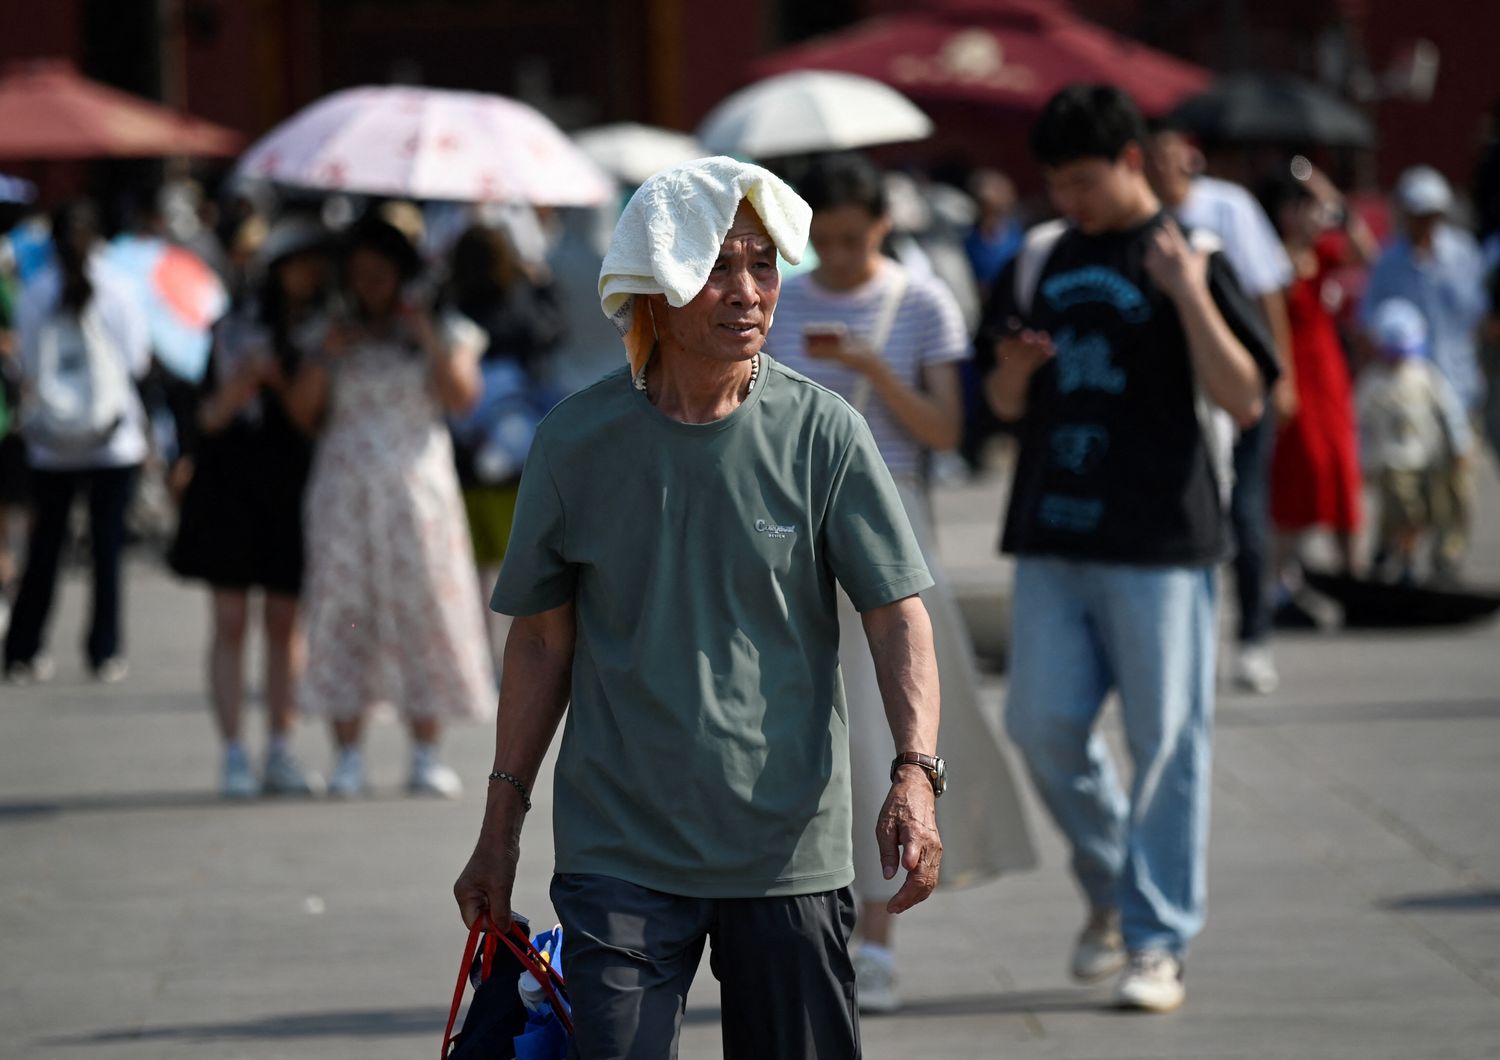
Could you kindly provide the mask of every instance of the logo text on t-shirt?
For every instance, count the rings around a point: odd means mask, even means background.
[[[772,539],[783,539],[794,535],[797,529],[795,525],[782,525],[766,519],[756,519],[754,526],[756,532],[765,534]]]
[[[1074,475],[1083,475],[1097,467],[1109,445],[1109,434],[1101,427],[1094,425],[1065,425],[1051,432],[1050,441],[1054,465]]]
[[[1076,533],[1089,533],[1097,529],[1104,513],[1104,503],[1101,499],[1071,497],[1057,494],[1048,494],[1041,499],[1037,516],[1043,524],[1058,530]]]
[[[1058,332],[1054,339],[1056,354],[1058,389],[1064,394],[1082,390],[1096,391],[1114,395],[1122,394],[1126,385],[1126,375],[1123,369],[1114,363],[1110,344],[1103,334],[1094,332],[1079,336],[1070,326]]]
[[[1042,285],[1043,296],[1054,309],[1063,310],[1090,303],[1105,303],[1113,306],[1126,321],[1139,324],[1150,316],[1149,304],[1139,288],[1119,272],[1106,266],[1090,265],[1050,277]]]

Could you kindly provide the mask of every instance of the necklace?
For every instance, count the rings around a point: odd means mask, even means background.
[[[748,399],[756,384],[760,366],[760,358],[758,353],[752,357],[748,382],[744,399]],[[639,373],[632,378],[633,388],[643,393],[647,391],[646,374],[646,367],[644,364]]]

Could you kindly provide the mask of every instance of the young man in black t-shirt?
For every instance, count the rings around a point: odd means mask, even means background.
[[[1144,123],[1130,99],[1110,86],[1074,86],[1053,97],[1032,133],[1032,145],[1063,223],[1033,230],[1022,253],[996,286],[984,332],[997,360],[985,388],[996,415],[1017,424],[1022,444],[1001,548],[1016,555],[1015,615],[1006,721],[1049,810],[1073,847],[1072,866],[1091,908],[1071,963],[1076,978],[1097,980],[1125,967],[1116,998],[1122,1005],[1164,1012],[1182,1003],[1182,957],[1203,923],[1216,639],[1215,565],[1226,555],[1227,452],[1233,425],[1254,423],[1276,370],[1272,346],[1258,313],[1221,257],[1166,218],[1143,173]],[[1128,796],[1094,723],[1110,689],[1117,689],[1135,776]]]

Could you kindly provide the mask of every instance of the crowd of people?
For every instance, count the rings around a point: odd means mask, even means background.
[[[625,205],[607,254],[579,253],[569,217],[372,202],[336,228],[305,204],[241,217],[213,260],[234,295],[200,379],[160,381],[142,308],[106,258],[98,210],[82,201],[54,210],[35,261],[9,240],[0,284],[6,393],[0,421],[0,597],[5,600],[4,678],[19,686],[52,676],[46,635],[60,570],[76,540],[73,499],[86,493],[93,589],[84,660],[100,682],[127,677],[122,587],[130,501],[144,473],[169,484],[179,514],[167,561],[208,592],[207,696],[222,744],[221,794],[357,797],[368,789],[361,742],[372,708],[389,702],[410,729],[409,791],[454,799],[464,784],[439,754],[445,724],[500,715],[481,844],[455,890],[467,921],[508,913],[515,845],[543,755],[571,701],[557,779],[558,867],[552,895],[570,936],[575,1003],[612,1016],[580,1029],[606,1056],[633,1032],[670,1039],[680,1007],[620,996],[618,955],[641,944],[605,913],[627,906],[676,943],[673,961],[649,959],[654,983],[683,993],[706,937],[729,948],[724,1025],[774,1055],[845,1055],[858,1035],[851,999],[868,1012],[900,1007],[891,917],[945,882],[965,885],[1035,863],[1008,754],[983,715],[978,674],[954,594],[938,566],[929,489],[945,453],[982,463],[987,432],[1008,433],[1016,453],[1001,547],[1016,563],[1005,730],[1071,853],[1087,908],[1069,967],[1080,981],[1120,974],[1120,1003],[1160,1012],[1183,1002],[1186,949],[1203,926],[1220,563],[1232,562],[1237,618],[1227,679],[1253,693],[1278,686],[1270,636],[1278,613],[1297,606],[1310,533],[1328,531],[1343,573],[1400,584],[1461,577],[1488,398],[1481,350],[1500,336],[1485,258],[1446,179],[1426,166],[1407,170],[1393,189],[1395,227],[1382,247],[1362,209],[1302,154],[1229,181],[1185,129],[1148,123],[1118,89],[1078,85],[1053,98],[1031,136],[1051,210],[1025,211],[1009,178],[980,170],[960,189],[887,173],[849,153],[802,160],[785,175],[725,158],[694,162],[653,177]],[[597,308],[566,297],[580,260],[624,338],[628,363],[610,373],[563,350]],[[245,730],[250,627],[262,628],[267,739],[258,769]],[[293,748],[300,716],[328,723],[334,751],[326,781]],[[1134,772],[1126,787],[1095,722],[1115,691]],[[762,968],[767,932],[809,963],[795,991]],[[658,788],[664,752],[703,799],[690,809]],[[1369,498],[1379,513],[1368,553],[1361,534]],[[929,202],[931,222],[911,221],[910,196]],[[647,251],[678,231],[670,262]],[[963,781],[939,803],[948,767]],[[27,544],[10,552],[24,508]]]
[[[221,792],[231,799],[265,794],[356,796],[367,788],[360,747],[364,718],[380,702],[398,707],[412,733],[410,789],[455,798],[462,784],[437,755],[444,720],[485,717],[494,711],[496,655],[487,632],[480,577],[502,559],[528,432],[546,408],[538,362],[565,328],[543,263],[523,264],[503,225],[473,223],[437,261],[420,249],[420,212],[401,203],[378,206],[337,234],[307,208],[243,221],[233,241],[243,265],[224,277],[238,295],[215,329],[201,380],[167,379],[158,407],[148,408],[140,382],[154,369],[144,306],[105,251],[96,207],[75,201],[50,214],[51,256],[20,285],[12,318],[11,399],[4,486],[13,511],[29,501],[29,530],[21,564],[7,554],[5,676],[14,685],[48,680],[55,670],[45,639],[60,568],[76,536],[69,515],[75,494],[87,493],[94,588],[85,660],[96,679],[113,684],[126,676],[121,562],[132,492],[144,469],[171,485],[179,513],[166,558],[174,572],[209,589],[208,693],[223,746]],[[252,765],[243,726],[249,632],[255,612],[264,637],[264,697],[269,732],[262,767]],[[292,752],[294,729],[301,713],[329,721],[337,753],[326,781]],[[482,399],[503,409],[475,431],[460,428]],[[508,432],[499,451],[489,436],[502,428]]]

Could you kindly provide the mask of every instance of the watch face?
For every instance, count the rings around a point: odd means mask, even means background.
[[[914,765],[921,769],[929,780],[936,796],[941,796],[946,788],[947,780],[946,762],[940,756],[928,756],[911,753],[899,755],[893,762],[891,769],[891,782],[895,783],[899,768],[906,765]],[[933,763],[929,767],[928,762]]]

